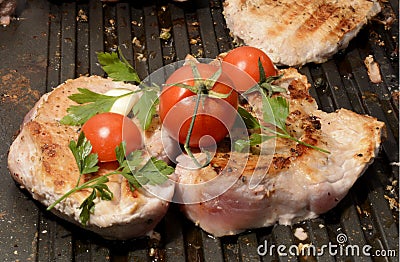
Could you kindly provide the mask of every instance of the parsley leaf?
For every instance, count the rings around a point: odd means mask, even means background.
[[[168,179],[168,175],[172,174],[174,172],[174,168],[170,166],[167,165],[164,161],[156,159],[155,157],[151,157],[144,166],[137,171],[134,175],[138,181],[141,185],[149,184],[152,185],[156,185],[164,183]]]
[[[153,157],[148,160],[141,168],[137,169],[143,161],[142,152],[138,150],[132,152],[124,159],[125,154],[126,156],[126,146],[124,142],[116,148],[117,159],[120,165],[120,174],[124,176],[128,180],[130,187],[132,191],[141,187],[146,184],[155,185],[164,183],[168,179],[168,175],[172,174],[174,172],[174,168],[168,165],[163,161],[157,159]]]
[[[274,137],[278,137],[291,140],[324,153],[330,153],[329,151],[307,143],[300,140],[290,135],[286,127],[286,121],[289,114],[289,102],[285,98],[280,96],[272,97],[268,96],[261,90],[259,90],[260,94],[262,97],[262,103],[263,121],[274,126],[279,129],[275,130],[259,124],[257,119],[243,108],[238,107],[238,112],[245,123],[248,129],[260,128],[275,135],[256,134],[252,134],[249,139],[242,139],[235,141],[234,147],[236,151],[241,152],[250,146],[254,146]]]
[[[256,129],[260,128],[260,124],[258,120],[253,116],[247,110],[242,107],[239,106],[238,109],[238,113],[243,120],[245,124],[248,129]]]
[[[153,116],[156,114],[157,110],[156,106],[157,106],[159,101],[158,98],[158,88],[154,87],[142,87],[142,95],[135,105],[133,106],[132,111],[136,118],[138,119],[143,130],[147,130],[149,127],[151,123]]]
[[[117,52],[106,53],[107,52],[98,52],[97,55],[98,60],[102,68],[107,74],[111,78],[116,81],[124,81],[131,82],[140,83],[140,79],[137,73],[134,69],[128,62],[119,49],[117,54]]]
[[[86,225],[90,218],[90,215],[94,213],[95,204],[94,201],[98,196],[99,195],[102,201],[103,200],[110,200],[113,198],[113,194],[110,190],[106,184],[109,180],[106,176],[102,176],[98,178],[97,178],[95,183],[91,184],[84,188],[92,188],[92,192],[91,193],[81,204],[79,208],[79,209],[83,209],[82,210],[80,214],[80,220],[83,225]]]
[[[284,98],[279,96],[275,97],[268,97],[262,93],[263,113],[263,120],[267,123],[269,123],[281,129],[286,131],[286,120],[289,114],[289,105],[288,101]]]
[[[92,146],[89,140],[86,139],[83,132],[81,132],[79,136],[78,141],[76,142],[72,140],[69,144],[69,147],[74,156],[75,159],[78,166],[79,171],[81,175],[86,174],[92,173],[98,171],[99,167],[97,165],[98,161],[98,157],[97,154],[95,154],[91,153],[92,149]]]
[[[129,95],[133,94],[133,91],[119,96],[110,96],[102,94],[97,93],[85,88],[78,88],[79,93],[73,94],[69,96],[69,99],[79,104],[75,106],[71,106],[66,110],[69,114],[63,117],[60,121],[61,124],[72,125],[81,125],[85,123],[89,119],[96,114],[110,111],[114,103],[120,98]]]
[[[240,139],[235,141],[234,144],[234,150],[238,152],[242,152],[246,149],[247,151],[249,147],[261,144],[263,142],[276,137],[277,136],[270,136],[263,134],[262,134],[255,133],[250,135],[249,139]]]

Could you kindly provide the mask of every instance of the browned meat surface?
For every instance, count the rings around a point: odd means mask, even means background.
[[[290,113],[286,123],[288,131],[300,140],[330,151],[329,154],[301,145],[293,141],[281,138],[268,140],[248,154],[244,153],[230,152],[229,148],[222,146],[207,167],[200,169],[194,168],[192,160],[182,155],[178,157],[177,173],[179,184],[176,190],[175,198],[185,205],[181,206],[186,216],[206,231],[216,236],[233,235],[249,229],[269,226],[278,223],[287,225],[298,221],[316,217],[336,206],[375,157],[379,149],[383,132],[384,124],[371,117],[357,114],[344,108],[330,114],[318,110],[315,100],[308,94],[309,85],[305,76],[301,75],[294,69],[280,71],[285,74],[278,84],[290,91],[285,95],[290,101]],[[262,113],[259,96],[255,95],[248,99],[258,116]]]
[[[74,157],[68,147],[69,141],[77,139],[79,133],[78,127],[62,125],[58,122],[66,113],[66,109],[74,103],[67,96],[77,92],[77,88],[86,88],[99,93],[103,93],[112,88],[120,87],[136,90],[136,86],[121,83],[99,77],[81,77],[74,80],[69,80],[41,98],[25,118],[20,133],[11,146],[8,158],[8,165],[13,178],[31,193],[34,199],[38,200],[46,206],[50,205],[77,184],[79,173]],[[143,189],[132,192],[126,180],[119,175],[115,175],[110,178],[108,185],[114,195],[113,201],[98,201],[86,229],[91,230],[107,238],[120,239],[126,239],[145,235],[152,230],[165,214],[174,191],[173,185],[169,183],[157,188],[157,193],[161,198],[157,197]],[[80,204],[91,193],[88,191],[80,191],[59,204],[53,209],[56,214],[74,223],[79,224]],[[164,158],[165,152],[156,147],[160,136],[157,127],[153,127],[152,134],[146,133],[146,140],[153,144],[154,150],[147,150],[151,155]],[[113,166],[103,165],[97,175],[101,175],[113,169]]]
[[[321,0],[313,1],[303,0],[289,1],[281,0],[277,1],[271,0],[224,0],[224,13],[227,25],[233,35],[243,40],[246,44],[260,48],[267,53],[276,64],[295,66],[303,65],[309,62],[321,63],[325,61],[339,50],[347,47],[349,42],[367,22],[371,18],[382,10],[378,1],[358,0],[347,1]]]

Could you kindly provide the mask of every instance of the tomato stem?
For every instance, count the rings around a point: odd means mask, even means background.
[[[185,141],[184,148],[186,152],[192,159],[196,165],[200,168],[201,168],[208,164],[209,160],[208,159],[204,165],[200,164],[193,154],[190,147],[190,140],[194,126],[195,121],[197,114],[201,98],[202,94],[200,89],[197,94],[195,107],[194,110],[193,114],[186,139]]]

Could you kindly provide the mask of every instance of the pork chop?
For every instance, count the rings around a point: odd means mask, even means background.
[[[303,220],[316,217],[336,206],[344,197],[355,182],[373,160],[379,149],[385,124],[372,117],[357,114],[349,110],[341,109],[332,113],[326,113],[318,110],[316,102],[308,93],[309,85],[305,77],[292,68],[280,71],[284,77],[276,83],[289,91],[284,95],[290,102],[290,113],[286,122],[287,130],[298,139],[331,152],[326,153],[301,145],[291,140],[280,138],[268,140],[248,153],[232,152],[229,146],[220,146],[209,165],[202,169],[194,168],[192,160],[182,155],[177,158],[178,163],[175,171],[178,183],[175,192],[175,198],[183,203],[182,208],[187,217],[206,231],[215,236],[233,235],[249,229],[269,226],[277,223],[287,225]],[[254,114],[260,116],[262,112],[260,94],[254,94],[248,98],[254,110]]]
[[[227,26],[233,35],[244,41],[245,44],[259,48],[266,52],[275,64],[279,65],[300,66],[310,62],[321,63],[325,61],[339,50],[347,47],[351,39],[355,37],[368,20],[380,12],[381,8],[378,0],[353,0],[349,1],[343,0],[319,0],[313,1],[303,0],[289,1],[281,0],[277,1],[271,0],[224,0],[224,13]]]
[[[52,204],[59,198],[76,185],[79,176],[79,172],[73,155],[68,146],[70,140],[77,140],[79,133],[79,127],[59,124],[59,120],[67,114],[66,109],[75,103],[67,97],[78,92],[77,88],[86,88],[98,93],[104,93],[113,88],[124,88],[136,90],[137,86],[114,81],[95,76],[69,80],[52,91],[42,96],[31,111],[27,114],[19,134],[11,146],[8,158],[8,166],[12,176],[15,180],[31,193],[33,198],[48,206]],[[110,201],[101,201],[97,199],[95,209],[88,222],[84,228],[95,232],[106,238],[119,239],[126,239],[143,236],[151,231],[166,213],[175,188],[172,183],[166,183],[149,191],[142,189],[131,191],[128,182],[121,175],[113,175],[107,184],[115,197]],[[79,207],[82,202],[91,192],[82,190],[72,195],[62,202],[56,205],[52,210],[56,215],[81,226],[79,217],[80,213]],[[153,145],[146,150],[147,154],[145,158],[153,156],[165,159],[169,152],[164,152],[164,148],[160,140],[159,123],[155,118],[150,131],[143,132],[146,143]],[[96,175],[101,175],[115,170],[116,166],[112,164],[102,164]]]

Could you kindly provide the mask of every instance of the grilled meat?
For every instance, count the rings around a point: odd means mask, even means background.
[[[329,114],[318,110],[316,102],[308,93],[309,85],[306,78],[294,69],[287,69],[280,72],[285,75],[276,83],[290,91],[285,96],[290,102],[290,113],[286,123],[287,129],[292,135],[300,140],[317,147],[329,150],[329,154],[301,145],[291,140],[280,138],[268,140],[248,153],[231,152],[229,147],[222,145],[208,166],[199,170],[194,167],[191,159],[183,155],[179,156],[176,171],[178,182],[175,192],[175,199],[183,203],[182,208],[187,217],[206,231],[216,236],[233,235],[248,229],[270,226],[276,223],[287,225],[306,219],[313,218],[335,207],[347,193],[357,179],[373,160],[378,151],[385,125],[374,118],[343,109]],[[262,112],[260,95],[255,94],[248,98],[255,115],[261,116]]]
[[[245,44],[257,47],[267,53],[275,64],[294,66],[300,66],[310,62],[322,63],[338,51],[347,47],[351,39],[355,37],[361,28],[372,17],[379,13],[381,9],[378,1],[358,0],[347,1],[319,0],[315,1],[301,0],[294,1],[252,0],[224,0],[224,13],[227,25],[233,35],[243,40]]]
[[[58,121],[67,114],[66,109],[74,103],[67,96],[78,92],[76,88],[87,88],[95,92],[104,93],[109,89],[121,87],[134,90],[138,87],[98,77],[81,77],[74,80],[69,80],[41,98],[25,118],[19,134],[11,146],[8,158],[8,165],[13,178],[31,193],[33,198],[48,206],[74,187],[78,181],[79,173],[75,160],[68,146],[69,142],[78,138],[79,127],[62,125]],[[95,212],[91,215],[86,229],[96,232],[106,238],[119,239],[127,239],[144,235],[150,232],[166,213],[175,188],[172,183],[166,183],[157,188],[156,194],[161,198],[143,189],[136,190],[132,192],[127,181],[119,175],[112,175],[108,185],[114,196],[111,201],[96,201]],[[82,202],[91,192],[83,190],[72,195],[52,209],[60,217],[80,225],[79,218],[80,211],[78,208]],[[155,119],[151,131],[144,132],[145,140],[153,146],[147,150],[148,156],[155,156],[165,159],[167,154],[163,150],[162,144],[160,140],[159,124]],[[111,163],[102,165],[96,176],[115,170],[116,166]]]

